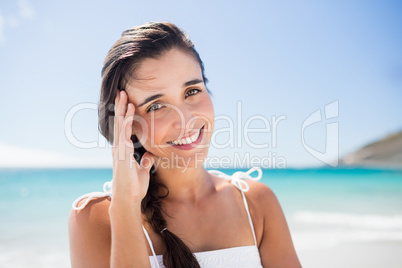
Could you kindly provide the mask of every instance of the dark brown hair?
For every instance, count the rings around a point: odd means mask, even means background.
[[[171,49],[176,48],[194,57],[200,65],[204,82],[207,83],[204,71],[204,66],[193,44],[183,32],[176,26],[170,23],[164,22],[151,22],[140,26],[131,28],[123,32],[121,37],[112,47],[107,54],[102,71],[102,79],[101,92],[98,112],[99,118],[99,132],[113,145],[114,111],[114,101],[117,90],[124,90],[127,83],[132,77],[142,60],[149,58],[158,58]],[[146,195],[142,202],[142,211],[155,232],[160,233],[164,243],[165,249],[163,256],[164,265],[168,268],[178,268],[183,267],[187,268],[200,267],[195,257],[187,246],[174,234],[167,229],[165,231],[166,223],[162,206],[162,199],[168,195],[168,191],[167,187],[157,182],[155,174],[155,167],[152,167],[150,174],[150,184]],[[138,164],[142,156],[146,151],[134,134],[130,137],[133,142],[135,151],[134,156]],[[167,194],[161,197],[161,187],[166,189]],[[207,89],[210,94],[212,93]]]

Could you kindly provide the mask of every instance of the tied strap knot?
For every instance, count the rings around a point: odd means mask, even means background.
[[[103,188],[103,192],[94,192],[88,193],[83,195],[78,198],[73,202],[72,207],[75,210],[80,210],[84,208],[91,200],[92,199],[96,197],[101,197],[112,196],[112,181],[108,181],[104,183]],[[81,206],[77,207],[78,202],[86,197],[87,199]]]
[[[228,175],[220,171],[216,170],[209,170],[209,172],[230,181],[236,187],[243,192],[247,192],[249,190],[249,186],[245,179],[256,181],[260,180],[262,177],[262,171],[260,167],[252,167],[252,168],[245,172],[240,171],[236,171],[233,175]],[[251,174],[256,171],[259,173],[256,177],[252,177]]]

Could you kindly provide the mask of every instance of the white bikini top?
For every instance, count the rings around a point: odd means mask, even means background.
[[[254,229],[247,202],[244,192],[249,191],[249,186],[244,179],[256,181],[260,180],[262,176],[262,170],[258,167],[254,167],[246,172],[237,171],[231,176],[217,170],[209,170],[208,172],[216,175],[230,181],[236,187],[241,191],[242,196],[248,217],[254,240],[254,245],[237,247],[194,253],[194,255],[202,268],[222,268],[226,267],[257,268],[262,268],[261,262]],[[73,202],[72,207],[75,210],[81,210],[87,205],[92,198],[97,197],[103,197],[108,196],[112,197],[112,180],[104,184],[103,188],[104,192],[94,192],[85,194],[78,198]],[[152,242],[147,231],[143,225],[143,230],[152,252],[153,256],[149,257],[152,268],[164,268],[162,255],[156,255],[153,246]],[[77,207],[78,202],[84,198],[88,199],[79,207]],[[249,175],[255,171],[259,172],[256,178]]]

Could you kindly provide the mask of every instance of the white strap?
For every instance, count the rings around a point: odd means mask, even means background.
[[[75,210],[80,210],[84,208],[90,201],[91,199],[95,197],[99,197],[112,196],[112,181],[107,181],[109,182],[105,182],[103,186],[103,192],[94,192],[88,193],[83,195],[78,198],[73,202],[72,207]],[[84,204],[83,204],[79,207],[77,207],[78,202],[84,198],[88,198],[87,199]]]
[[[252,231],[255,245],[257,246],[257,242],[255,232],[253,225],[253,224],[249,210],[247,201],[245,195],[243,191],[241,191],[241,192],[245,206],[247,213],[249,221]]]
[[[238,188],[241,192],[247,213],[249,221],[252,230],[255,246],[257,243],[254,229],[247,202],[244,192],[246,192],[249,190],[249,186],[244,179],[250,179],[248,180],[259,181],[262,177],[262,169],[258,167],[254,167],[246,172],[238,171],[231,175],[231,176],[217,170],[209,170],[208,172],[219,176],[227,180],[230,180],[233,185]],[[85,194],[78,198],[73,202],[72,207],[75,210],[81,210],[89,203],[91,199],[95,197],[99,197],[112,196],[112,181],[104,182],[103,188],[103,192],[94,192]],[[160,267],[159,263],[154,250],[152,242],[144,226],[142,226],[143,230],[151,249],[153,256],[158,267]],[[88,199],[79,207],[77,207],[78,202],[84,198]],[[259,172],[258,173],[257,177],[249,176],[255,171]]]
[[[243,192],[247,192],[249,190],[249,186],[246,181],[243,180],[246,179],[254,181],[259,181],[262,177],[262,172],[261,168],[257,167],[252,167],[251,169],[246,172],[238,171],[231,175],[228,175],[218,170],[208,170],[208,173],[209,172],[230,181],[233,184],[240,190]],[[257,177],[253,177],[249,175],[256,171],[258,172],[258,173]]]
[[[230,180],[232,184],[236,186],[241,192],[243,199],[244,204],[246,209],[249,221],[252,231],[255,244],[257,247],[257,242],[255,234],[255,232],[253,224],[249,210],[247,201],[244,192],[246,192],[249,190],[249,186],[247,182],[243,180],[245,179],[249,179],[250,180],[257,181],[261,179],[262,177],[262,172],[261,168],[257,167],[252,168],[246,172],[238,171],[236,172],[232,175],[231,176],[217,170],[209,170],[210,173],[215,174],[227,180]],[[249,176],[255,171],[259,171],[257,177],[253,177]]]
[[[142,226],[143,230],[145,235],[147,239],[152,252],[153,256],[158,268],[160,268],[158,260],[156,256],[152,242],[147,231],[143,225]]]

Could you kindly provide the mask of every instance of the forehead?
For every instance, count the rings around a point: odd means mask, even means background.
[[[202,80],[202,71],[200,65],[194,56],[177,49],[172,49],[161,56],[157,58],[148,58],[143,60],[130,80],[127,84],[126,89],[128,93],[130,102],[138,105],[144,97],[154,94],[157,92],[166,94],[170,91],[177,91],[182,88],[184,83],[196,79]]]

